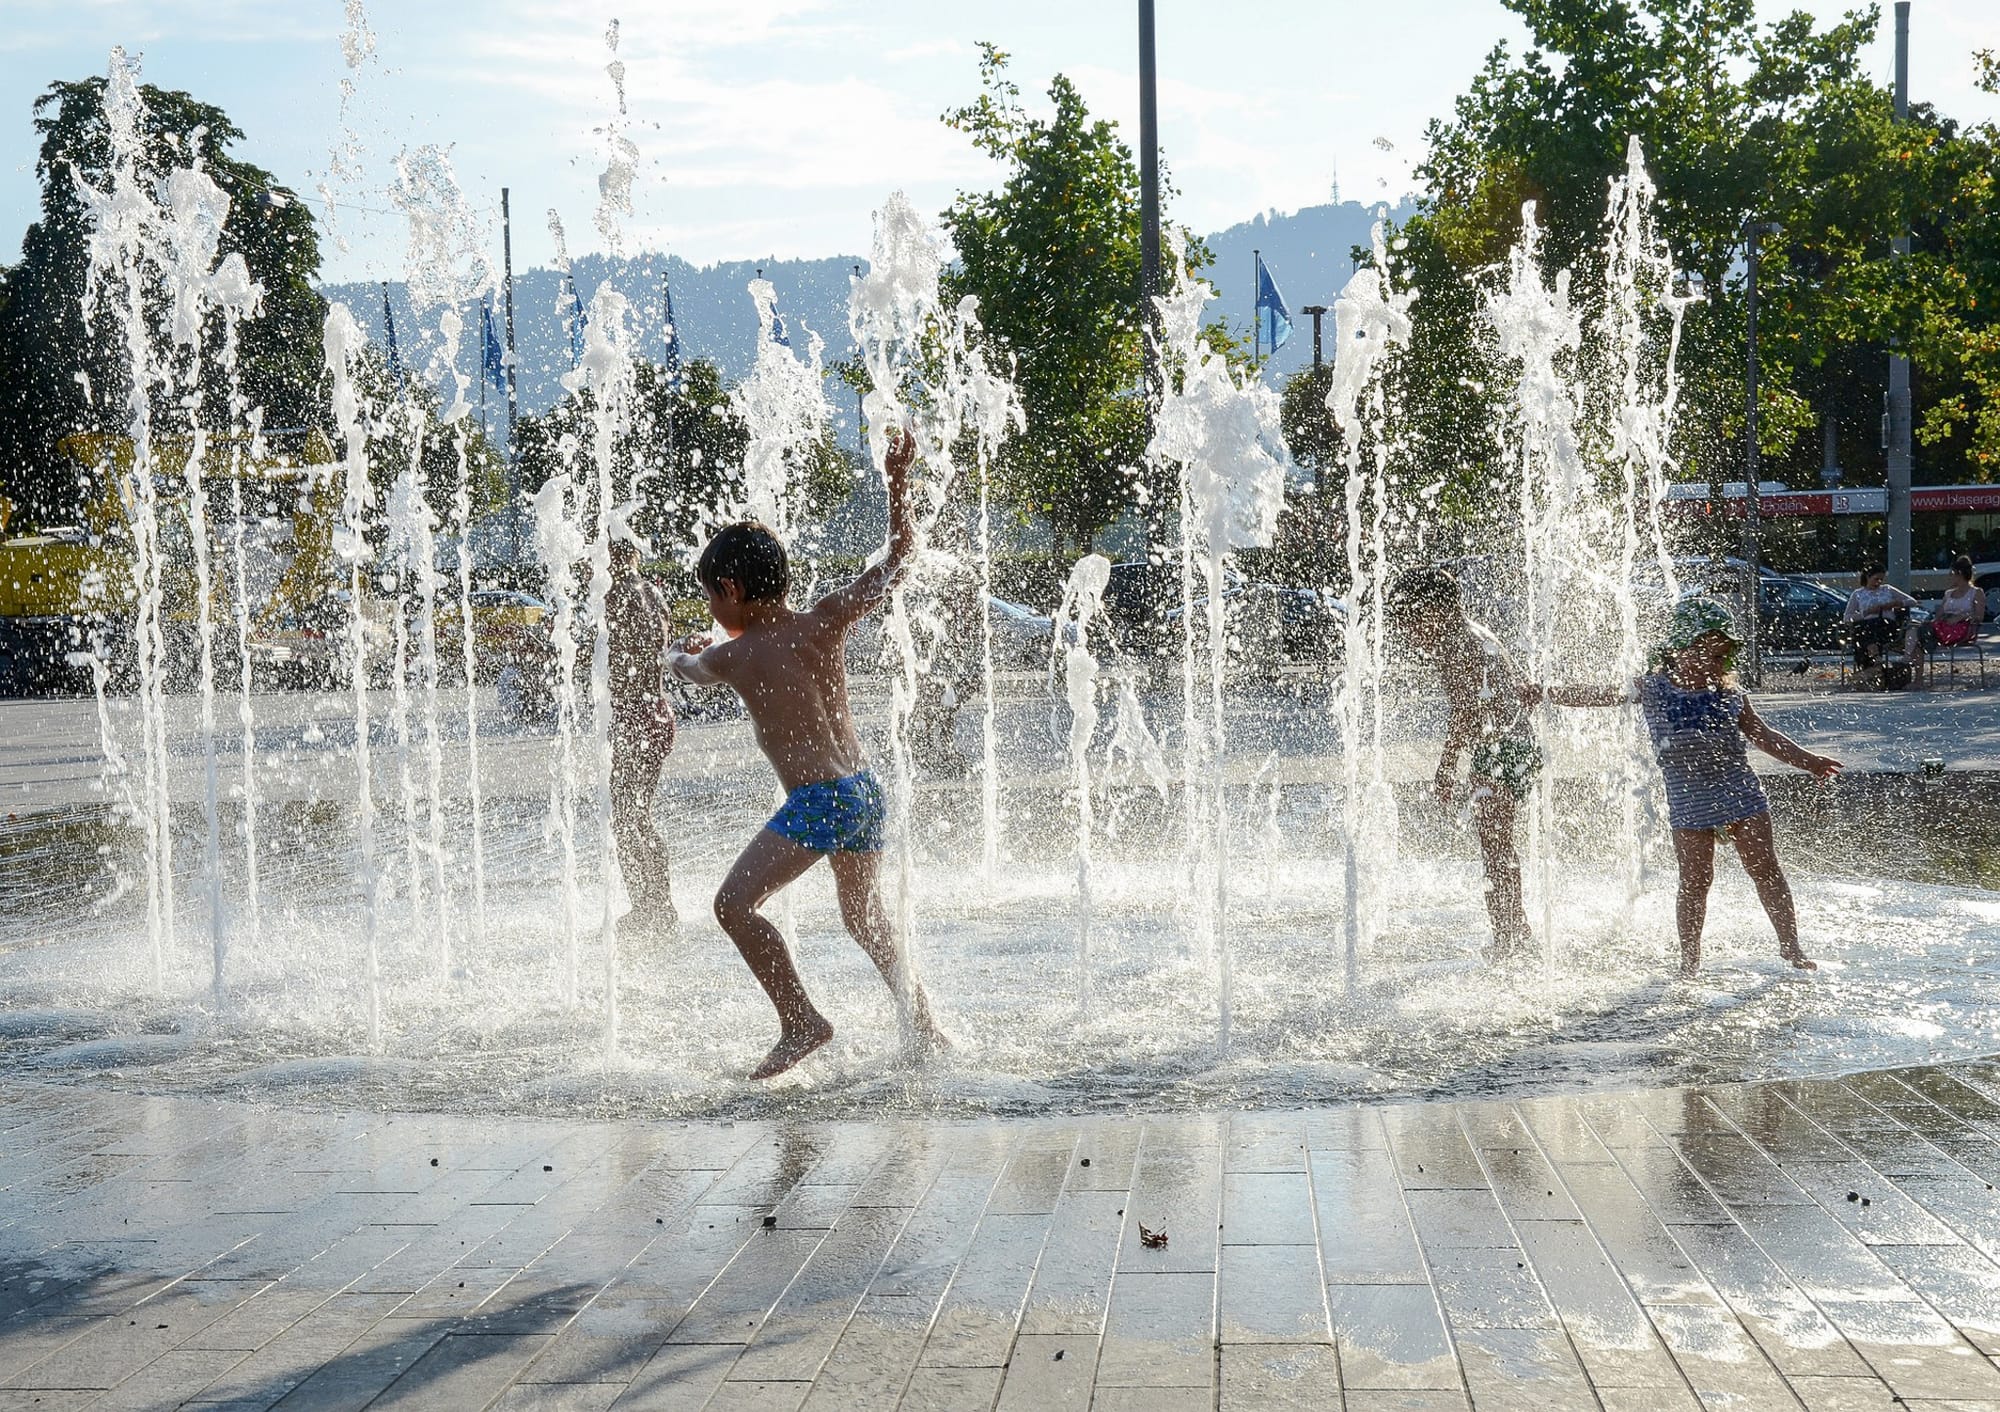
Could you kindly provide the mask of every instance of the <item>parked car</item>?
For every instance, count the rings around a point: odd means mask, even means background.
[[[1346,604],[1329,589],[1302,588],[1256,582],[1235,584],[1223,596],[1231,666],[1267,675],[1287,666],[1323,666],[1340,658]],[[1209,600],[1204,594],[1194,601],[1194,635],[1199,645],[1206,641]],[[1177,641],[1181,631],[1181,609],[1177,607],[1168,612],[1164,626],[1169,641]]]
[[[1136,561],[1112,564],[1103,600],[1104,613],[1110,626],[1114,651],[1123,656],[1150,657],[1168,654],[1179,633],[1178,618],[1182,605],[1182,585],[1178,560]],[[1225,568],[1224,587],[1233,591],[1244,582],[1234,570]]]
[[[254,683],[266,688],[324,690],[340,686],[348,680],[352,629],[348,594],[341,591],[264,621],[251,631],[248,646]],[[371,612],[362,619],[372,684],[379,684],[391,655],[388,628]]]
[[[482,680],[494,679],[503,666],[527,650],[529,637],[545,633],[553,615],[552,607],[538,598],[520,590],[475,590],[470,596],[476,671]],[[459,600],[453,595],[441,599],[436,610],[436,632],[440,659],[450,671],[460,661],[463,647]]]

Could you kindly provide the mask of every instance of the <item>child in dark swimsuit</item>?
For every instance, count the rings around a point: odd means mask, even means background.
[[[769,529],[752,521],[727,526],[707,544],[695,569],[723,637],[691,639],[666,660],[671,673],[696,684],[728,684],[743,698],[756,738],[788,793],[783,806],[745,848],[716,893],[715,914],[777,1009],[782,1035],[751,1078],[766,1079],[790,1068],[832,1038],[833,1026],[810,1000],[781,931],[760,911],[765,901],[825,857],[831,866],[844,923],[906,1008],[904,1019],[909,1046],[920,1057],[945,1045],[919,983],[905,975],[896,930],[878,888],[885,801],[856,732],[849,703],[844,651],[850,629],[886,597],[918,544],[907,495],[915,441],[892,433],[886,464],[890,526],[882,558],[853,581],[800,612],[788,605],[789,569],[785,548]]]
[[[1436,668],[1448,709],[1446,740],[1433,786],[1442,804],[1453,803],[1458,756],[1469,751],[1469,800],[1487,881],[1486,903],[1493,934],[1491,956],[1498,961],[1526,952],[1533,938],[1523,903],[1521,872],[1515,845],[1516,809],[1528,796],[1543,761],[1522,705],[1519,674],[1496,637],[1466,617],[1457,580],[1444,568],[1422,568],[1404,572],[1390,585],[1386,605],[1402,638]]]
[[[1767,797],[1746,756],[1746,743],[1825,781],[1840,771],[1840,762],[1804,749],[1761,719],[1731,671],[1739,641],[1726,608],[1710,599],[1689,599],[1677,605],[1668,634],[1655,655],[1656,669],[1625,686],[1523,687],[1523,698],[1570,706],[1608,706],[1638,700],[1663,776],[1679,876],[1676,911],[1684,978],[1698,972],[1716,840],[1730,836],[1777,934],[1780,957],[1799,970],[1817,969],[1801,948],[1793,897],[1776,852]]]

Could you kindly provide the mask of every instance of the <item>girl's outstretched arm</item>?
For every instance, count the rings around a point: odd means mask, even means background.
[[[1566,707],[1607,707],[1626,704],[1634,699],[1633,688],[1614,685],[1570,684],[1547,686],[1523,684],[1520,693],[1525,704],[1537,705],[1543,702]]]
[[[1838,760],[1808,751],[1763,721],[1746,698],[1739,725],[1747,741],[1763,752],[1785,763],[1813,774],[1823,780],[1830,779],[1840,772],[1842,765]]]

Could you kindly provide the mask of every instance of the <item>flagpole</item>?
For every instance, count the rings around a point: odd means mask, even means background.
[[[1253,369],[1261,351],[1261,328],[1260,309],[1262,274],[1260,250],[1253,248]]]
[[[663,325],[665,337],[667,409],[666,418],[666,448],[667,494],[669,498],[678,498],[681,483],[676,458],[675,414],[680,382],[677,337],[672,307],[670,272],[663,256],[662,275],[663,305]]]
[[[503,186],[501,193],[503,229],[503,277],[505,305],[507,419],[506,478],[512,558],[518,568],[522,550],[520,532],[519,479],[516,449],[516,427],[518,412],[517,375],[516,371],[514,287],[511,262],[511,225],[509,188]]]

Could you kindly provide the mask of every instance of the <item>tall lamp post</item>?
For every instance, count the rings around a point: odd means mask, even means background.
[[[1757,305],[1762,235],[1777,233],[1781,228],[1775,223],[1753,221],[1746,225],[1746,490],[1742,556],[1746,564],[1744,596],[1745,676],[1750,687],[1761,686],[1760,622],[1761,592],[1759,561],[1760,529],[1758,395]]]

